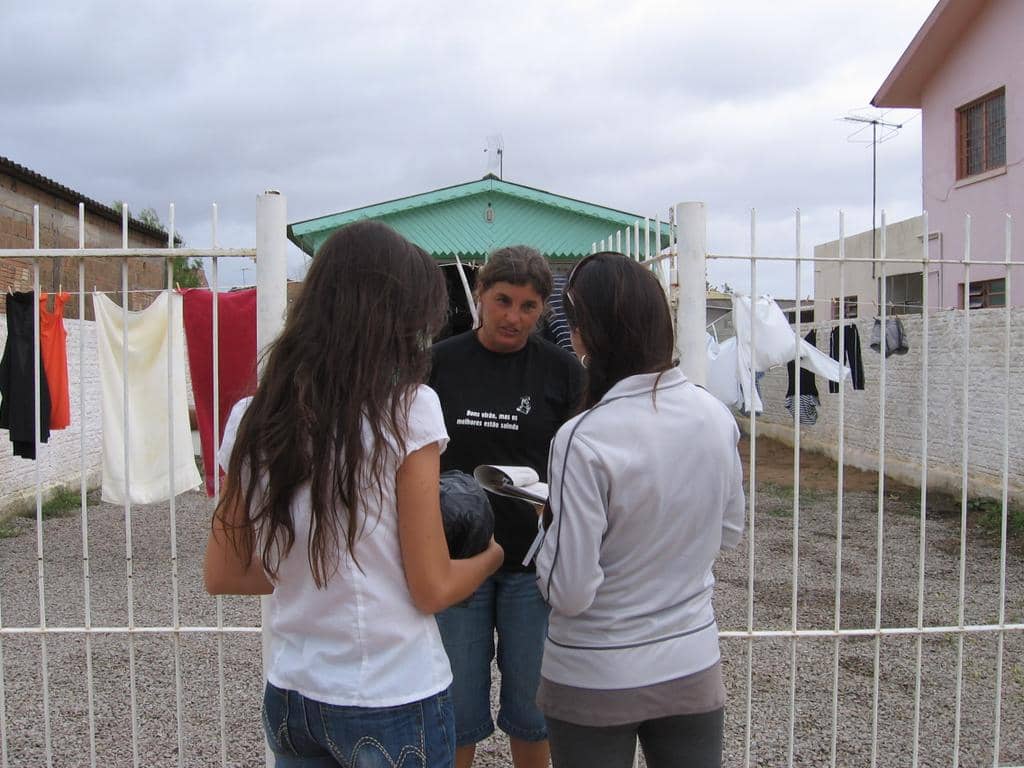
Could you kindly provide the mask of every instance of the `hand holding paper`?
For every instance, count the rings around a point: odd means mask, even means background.
[[[474,471],[474,478],[484,489],[493,493],[539,505],[545,504],[548,497],[548,484],[539,481],[538,473],[529,467],[518,466],[479,465]]]

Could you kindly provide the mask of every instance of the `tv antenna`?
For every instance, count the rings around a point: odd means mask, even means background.
[[[876,117],[853,115],[846,116],[842,120],[860,124],[859,128],[848,137],[848,141],[858,141],[855,137],[862,133],[870,124],[872,133],[870,142],[872,150],[872,278],[875,274],[876,240],[877,174],[877,145],[894,137],[906,123],[894,123],[881,120],[889,113],[885,112]],[[883,128],[883,136],[879,138],[879,128]]]
[[[502,135],[500,134],[486,136],[487,146],[483,151],[488,154],[488,171],[492,172],[496,169],[498,172],[499,181],[503,179],[503,160],[504,148]]]

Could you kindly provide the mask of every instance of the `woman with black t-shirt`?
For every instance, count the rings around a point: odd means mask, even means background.
[[[430,385],[438,393],[451,443],[441,458],[443,471],[455,469],[470,473],[480,464],[531,466],[545,481],[549,443],[560,425],[573,414],[581,393],[582,369],[573,355],[532,333],[542,314],[552,279],[546,260],[534,249],[515,245],[495,251],[477,275],[476,296],[480,310],[480,327],[435,344]],[[494,632],[498,634],[497,658],[502,680],[497,725],[509,735],[515,768],[530,768],[548,765],[547,730],[535,699],[549,611],[536,586],[534,567],[522,563],[537,530],[537,512],[530,504],[492,495],[490,499],[495,515],[495,538],[505,551],[505,565],[469,598],[438,615],[438,622],[453,671],[452,693],[456,721],[457,767],[466,768],[472,764],[476,744],[495,730],[490,711],[490,665],[495,653]]]

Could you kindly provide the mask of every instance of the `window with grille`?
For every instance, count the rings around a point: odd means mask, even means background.
[[[1000,89],[957,110],[957,178],[961,179],[1006,165],[1006,142],[1005,89]]]
[[[1006,282],[1004,278],[979,281],[972,281],[970,285],[970,309],[978,309],[996,307],[1004,307],[1006,303]],[[964,304],[964,284],[960,283],[959,288],[959,297],[960,309]]]
[[[886,313],[892,315],[922,313],[923,295],[922,274],[918,272],[886,276]]]
[[[845,297],[845,301],[842,302],[843,310],[842,319],[858,318],[858,303],[856,295],[850,295]],[[831,316],[833,320],[840,319],[840,307],[841,301],[837,296],[831,299]]]

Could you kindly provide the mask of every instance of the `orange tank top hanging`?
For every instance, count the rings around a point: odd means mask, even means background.
[[[70,295],[65,292],[54,294],[54,309],[52,313],[46,309],[48,294],[42,293],[40,297],[40,343],[42,364],[45,371],[51,399],[50,430],[66,428],[70,423],[70,408],[66,340],[66,331],[63,321],[63,308]]]

